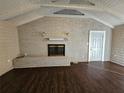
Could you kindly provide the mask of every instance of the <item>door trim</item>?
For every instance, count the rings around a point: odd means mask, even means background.
[[[104,33],[103,48],[102,60],[104,63],[105,59],[105,51],[106,39],[106,31],[100,31],[96,30],[98,31],[91,30],[90,32],[89,30],[88,42],[89,42],[88,45],[89,49],[88,47],[88,62],[92,62],[92,60],[90,58],[90,49],[91,43],[90,45],[91,32],[100,32]]]

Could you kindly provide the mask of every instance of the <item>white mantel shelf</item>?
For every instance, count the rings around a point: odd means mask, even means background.
[[[69,39],[67,38],[44,38],[50,41],[67,41]]]

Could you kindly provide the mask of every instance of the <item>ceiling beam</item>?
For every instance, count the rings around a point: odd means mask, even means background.
[[[16,24],[16,26],[19,26],[30,22],[38,19],[44,17],[43,15],[40,15],[36,12],[38,11],[31,11],[33,12],[26,13],[22,15],[16,17],[8,20],[9,21],[10,21]]]
[[[105,11],[103,8],[101,9],[95,6],[82,5],[70,4],[72,5],[68,4],[41,4],[41,7],[51,7],[60,8],[73,9],[83,9],[88,10],[101,11]]]
[[[95,17],[90,17],[93,19],[107,26],[111,28],[114,28],[114,26],[105,21]]]
[[[77,16],[73,15],[75,16],[71,15],[58,15],[52,14],[55,12],[59,10],[63,9],[63,6],[61,6],[58,8],[51,6],[53,7],[49,7],[43,6],[45,7],[42,7],[36,10],[30,11],[32,12],[26,13],[24,14],[11,19],[9,20],[15,23],[16,25],[17,23],[17,26],[30,22],[37,19],[41,18],[45,16],[50,16],[54,17],[52,16],[59,17],[66,17],[81,18],[91,18],[96,20],[112,28],[114,28],[114,26],[113,26],[107,22],[101,19],[97,18],[98,17],[91,15],[93,14],[90,14],[85,10],[92,9],[91,7],[82,7],[84,8],[80,7],[80,10],[78,6],[76,6],[78,9],[79,10],[86,15],[82,16],[79,16],[75,15]],[[73,9],[72,8],[73,7],[75,9],[72,5],[71,7],[69,5],[69,8]],[[93,10],[97,10],[99,9],[94,8]],[[66,5],[65,7],[67,7]]]
[[[8,21],[10,21],[14,23],[18,26],[28,23],[34,20],[36,20],[45,16],[50,16],[48,15],[54,14],[52,13],[60,10],[60,9],[49,8],[45,7],[42,7],[40,8],[27,13],[25,13],[21,15],[15,17],[7,20]]]

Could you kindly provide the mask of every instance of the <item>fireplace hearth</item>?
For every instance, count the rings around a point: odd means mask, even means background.
[[[65,44],[48,44],[48,56],[65,56]]]

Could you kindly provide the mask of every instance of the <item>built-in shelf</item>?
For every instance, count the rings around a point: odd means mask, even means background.
[[[67,41],[69,37],[69,33],[67,32],[60,32],[62,33],[58,32],[51,33],[49,32],[44,32],[40,33],[42,37],[46,40],[51,41]]]
[[[51,41],[67,41],[69,39],[67,38],[45,38],[46,40]]]

